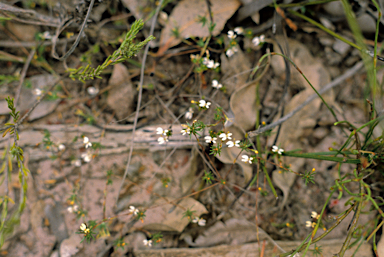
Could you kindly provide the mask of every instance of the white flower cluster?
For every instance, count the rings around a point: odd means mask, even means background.
[[[237,27],[232,31],[233,30],[229,30],[227,34],[228,38],[233,40],[234,39],[238,36],[236,35],[240,35],[244,33],[244,29],[241,27]]]
[[[232,133],[228,132],[226,133],[221,133],[219,136],[219,137],[222,141],[231,140]],[[226,144],[229,148],[234,147],[232,146],[240,147],[239,142],[240,144],[240,140],[235,140],[237,141],[227,141]],[[216,137],[206,136],[205,135],[205,139],[204,137],[206,143],[211,143],[216,144],[217,137],[216,139]]]
[[[161,144],[166,143],[164,142],[168,142],[168,130],[164,130],[160,127],[159,127],[155,130],[157,130],[157,134],[158,134],[162,135],[158,138],[158,143]]]
[[[207,68],[211,69],[215,69],[220,66],[220,63],[213,61],[215,60],[210,60],[209,58],[205,57],[203,59],[203,63]]]
[[[200,226],[205,226],[206,224],[206,220],[202,218],[195,217],[192,221],[194,223],[196,223]]]

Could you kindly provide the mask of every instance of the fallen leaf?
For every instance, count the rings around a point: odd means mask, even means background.
[[[153,203],[154,208],[149,208],[146,212],[146,217],[142,223],[136,223],[134,227],[141,227],[144,229],[152,230],[167,231],[182,232],[186,226],[190,223],[190,220],[184,216],[185,211],[188,209],[195,211],[194,214],[198,217],[203,214],[207,213],[207,209],[201,203],[190,197],[184,199],[178,204],[174,210],[170,211],[174,206],[170,204],[163,199],[159,199]],[[182,206],[183,208],[179,207]]]
[[[131,112],[131,110],[136,92],[132,83],[129,77],[129,73],[127,68],[122,64],[116,64],[114,66],[112,75],[109,81],[109,86],[113,86],[108,95],[107,99],[107,103],[110,108],[115,112],[118,119],[122,119],[127,117]]]
[[[183,39],[191,37],[197,37],[202,38],[207,37],[210,35],[208,30],[209,22],[208,8],[205,1],[195,0],[184,0],[179,2],[170,15],[167,25],[162,29],[160,40],[160,48],[158,52],[159,55],[163,54],[167,49],[180,43]],[[216,36],[222,31],[227,21],[236,11],[240,5],[239,0],[228,0],[224,1],[220,0],[211,0],[211,10],[215,27],[212,32],[212,35]],[[199,17],[205,17],[207,21],[204,27],[199,21]],[[177,38],[172,31],[176,28],[180,36]]]

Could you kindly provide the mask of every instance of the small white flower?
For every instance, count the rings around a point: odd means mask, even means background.
[[[73,213],[73,208],[74,207],[70,206],[67,208],[67,210],[69,213]]]
[[[233,141],[229,141],[226,143],[229,148],[233,147],[234,146],[234,142]]]
[[[129,206],[129,213],[132,214],[137,215],[139,212],[139,210],[133,206]]]
[[[224,141],[228,139],[231,140],[232,138],[231,137],[232,133],[228,132],[226,133],[222,133],[218,136],[220,137],[222,141]]]
[[[212,68],[213,69],[215,69],[220,66],[220,63],[216,62],[215,62]]]
[[[85,162],[89,163],[92,159],[92,154],[89,152],[85,152],[87,153],[83,153],[81,156],[81,157],[84,161]]]
[[[311,228],[315,227],[316,223],[315,222],[307,221],[306,222],[306,227],[313,227]]]
[[[235,39],[237,36],[234,31],[230,30],[229,30],[227,34],[228,36],[228,38],[233,39]]]
[[[190,128],[188,127],[185,129],[181,130],[182,135],[190,134]]]
[[[319,219],[320,217],[319,213],[318,215],[317,212],[313,211],[312,210],[311,217],[315,219]]]
[[[216,142],[217,138],[215,137],[212,138],[211,136],[205,136],[205,138],[204,138],[206,141],[206,143],[211,143],[211,142],[215,144],[216,144]]]
[[[252,43],[256,46],[257,46],[262,43],[264,42],[265,38],[265,36],[264,35],[260,35],[260,37],[255,37],[252,39]]]
[[[88,148],[92,146],[92,143],[90,142],[88,137],[84,137],[83,139],[83,143],[86,149],[87,148]]]
[[[90,87],[88,87],[87,90],[88,94],[92,96],[96,95],[97,93],[98,95],[99,89],[96,88],[92,86]]]
[[[242,161],[245,162],[249,162],[247,163],[252,164],[253,157],[249,157],[248,155],[242,155]]]
[[[234,55],[234,52],[231,48],[227,50],[226,53],[227,57],[230,57]]]
[[[226,51],[227,58],[228,56],[230,58],[231,57],[238,51],[236,47],[232,47],[230,48]]]
[[[160,144],[165,144],[163,143],[168,142],[168,138],[166,137],[159,137],[158,140],[159,145]]]
[[[186,113],[185,115],[186,119],[192,119],[193,115],[194,112],[192,108],[189,108],[189,109]]]
[[[35,88],[33,92],[34,95],[38,96],[42,95],[43,91],[41,89]]]
[[[85,231],[87,228],[86,224],[84,223],[83,222],[80,226],[80,230]]]
[[[202,218],[195,217],[192,221],[194,223],[196,223],[200,226],[205,226],[206,224],[206,220]]]
[[[152,246],[152,240],[145,240],[147,239],[143,240],[144,245],[150,247]]]
[[[272,148],[272,152],[277,152],[280,156],[284,151],[284,150],[280,148],[280,150],[275,144]]]
[[[220,83],[216,80],[213,80],[212,83],[212,87],[215,88],[219,89],[222,88],[222,84],[218,84]]]
[[[157,133],[155,134],[163,134],[164,130],[160,127],[159,127],[156,129]]]
[[[244,33],[244,29],[241,27],[236,27],[234,30],[234,32],[238,35],[240,35]]]
[[[202,63],[207,66],[209,64],[210,60],[206,57],[204,57]]]
[[[215,65],[215,62],[212,60],[208,60],[207,65],[206,63],[207,68],[212,69],[214,69]]]
[[[65,150],[65,148],[66,148],[64,144],[59,144],[58,149],[61,151]]]
[[[76,212],[78,211],[78,205],[74,205],[73,207],[73,211]]]
[[[207,108],[208,109],[211,104],[210,102],[206,102],[205,100],[199,100],[199,106],[202,108]]]

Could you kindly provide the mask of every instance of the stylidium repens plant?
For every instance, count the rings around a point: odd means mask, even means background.
[[[333,126],[341,131],[345,137],[343,145],[330,147],[327,152],[306,152],[299,149],[286,149],[278,143],[278,134],[273,129],[284,121],[268,124],[261,120],[259,111],[257,115],[253,131],[244,132],[241,137],[229,127],[236,120],[216,100],[217,93],[226,93],[226,82],[222,79],[220,57],[215,51],[230,59],[238,53],[242,44],[238,44],[244,36],[249,38],[256,50],[268,45],[270,39],[265,35],[253,35],[251,29],[236,27],[215,38],[212,34],[215,24],[204,17],[198,17],[198,21],[209,31],[210,36],[198,40],[190,38],[199,48],[199,53],[189,55],[192,66],[191,72],[202,81],[198,94],[184,96],[188,101],[179,115],[167,128],[158,127],[154,133],[159,147],[167,146],[173,139],[175,131],[173,123],[182,121],[180,135],[194,142],[204,167],[198,170],[199,185],[169,204],[183,208],[183,218],[187,219],[190,227],[198,229],[212,225],[218,215],[198,215],[196,210],[178,205],[177,201],[189,196],[194,196],[212,189],[222,190],[230,193],[233,197],[227,208],[231,209],[244,193],[255,193],[256,233],[259,225],[257,205],[261,197],[273,196],[277,200],[279,195],[271,178],[271,172],[277,169],[279,173],[291,173],[303,180],[304,187],[317,183],[318,175],[316,168],[311,167],[310,171],[293,169],[290,164],[290,158],[299,158],[333,162],[338,168],[338,173],[327,190],[325,202],[315,210],[308,210],[308,219],[302,224],[294,224],[289,220],[275,226],[289,229],[301,227],[307,230],[307,236],[300,245],[277,256],[305,256],[308,250],[317,256],[322,256],[322,248],[315,244],[332,232],[350,213],[354,213],[345,241],[337,256],[343,256],[349,247],[371,239],[376,240],[376,231],[383,225],[384,213],[380,208],[384,203],[381,196],[375,191],[372,182],[376,176],[382,176],[384,163],[384,132],[379,136],[374,136],[374,130],[384,118],[374,111],[376,101],[368,102],[371,112],[365,123],[356,128],[350,121],[339,121],[334,111],[292,60],[286,55],[268,51],[262,55],[250,73],[249,80],[258,84],[268,69],[267,61],[271,58],[283,58],[294,66],[321,100],[334,122]],[[18,209],[9,216],[8,211],[8,203],[15,201],[6,194],[0,198],[0,204],[2,208],[0,224],[0,247],[4,244],[5,237],[10,235],[15,227],[20,221],[20,216],[26,204],[27,178],[29,171],[24,164],[23,150],[18,146],[18,127],[22,121],[14,105],[14,100],[8,97],[7,101],[13,121],[7,123],[1,130],[3,137],[9,134],[13,136],[13,145],[6,149],[1,157],[3,164],[0,171],[4,178],[1,183],[9,183],[13,160],[17,163],[21,192]],[[108,169],[104,186],[103,217],[98,220],[90,220],[87,210],[83,208],[79,185],[75,186],[67,200],[67,211],[81,222],[76,231],[83,237],[81,243],[111,236],[108,226],[110,221],[117,217],[106,217],[107,188],[112,186],[114,171]],[[136,55],[154,37],[150,36],[141,42],[135,43],[136,35],[143,26],[143,20],[137,20],[132,25],[121,46],[100,65],[95,68],[88,66],[68,70],[70,78],[84,82],[101,77],[102,73],[108,66],[123,62]],[[91,162],[102,146],[85,135],[81,135],[73,141],[81,140],[84,152],[76,156],[72,156],[71,164],[75,167]],[[128,216],[130,229],[137,222],[144,222],[148,208],[131,205],[122,215]],[[334,201],[338,201],[347,194],[346,210],[336,216],[333,223],[325,215],[326,209]],[[230,180],[237,164],[251,169],[252,173],[244,185],[239,185]],[[371,211],[375,211],[375,223],[359,226],[358,222],[366,204],[371,204]],[[67,150],[65,145],[54,141],[47,130],[44,134],[43,144],[48,151],[57,148],[58,153]],[[146,238],[141,242],[146,247],[152,247],[163,240],[162,233],[153,233],[142,230]],[[224,152],[234,153],[226,169],[220,169],[216,158],[222,157]],[[322,25],[295,11],[288,9],[291,14],[303,19],[328,32]],[[376,76],[368,78],[371,84],[372,99],[377,99]],[[159,178],[164,189],[168,189],[172,184],[172,179],[164,176]],[[117,248],[124,248],[128,243],[121,236],[112,243]],[[79,110],[77,114],[92,124],[95,118]],[[341,165],[353,164],[354,168],[345,173],[341,173]],[[369,77],[375,75],[377,53],[375,45],[374,63]],[[99,91],[92,87],[87,93],[93,97]],[[352,43],[362,54],[366,54],[363,47]],[[173,31],[174,36],[180,37],[179,28],[175,27]],[[275,4],[276,12],[288,6]],[[349,2],[342,0],[348,15]],[[259,87],[256,88],[257,100],[261,100]],[[324,232],[320,235],[316,234],[320,228]],[[224,217],[228,211],[223,211],[221,216]],[[353,17],[348,21],[353,25]],[[218,45],[218,49],[210,50]],[[85,56],[84,61],[90,60]]]

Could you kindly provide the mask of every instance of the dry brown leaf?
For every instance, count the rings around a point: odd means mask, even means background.
[[[198,17],[204,17],[209,21],[208,9],[205,1],[197,0],[184,0],[179,2],[177,6],[174,9],[169,17],[168,23],[162,31],[160,39],[160,48],[158,52],[159,55],[163,54],[167,49],[180,43],[182,38],[197,37],[201,38],[209,36],[208,26],[209,22],[207,22],[204,27],[198,20]],[[214,22],[216,25],[212,33],[215,36],[219,34],[224,27],[226,22],[236,11],[240,5],[239,0],[228,0],[224,1],[220,0],[211,0],[211,9]],[[180,38],[176,38],[171,30],[177,29],[180,35]]]
[[[148,6],[149,2],[148,0],[122,0],[123,5],[129,9],[131,13],[133,13],[136,19],[143,19],[144,17],[144,15],[145,7]]]
[[[185,210],[189,209],[196,212],[193,213],[198,217],[203,214],[208,212],[204,206],[204,205],[194,199],[189,197],[182,200],[175,209],[170,212],[170,210],[174,208],[174,206],[163,199],[159,199],[153,203],[154,208],[149,208],[146,212],[146,217],[142,223],[136,223],[134,227],[141,227],[144,229],[152,230],[167,231],[182,232],[186,226],[191,222],[184,216]],[[180,209],[180,206],[185,207]]]
[[[125,118],[130,114],[136,92],[132,83],[129,77],[129,73],[127,68],[122,64],[116,64],[114,66],[112,75],[109,81],[109,86],[113,84],[113,88],[109,92],[107,99],[107,103],[109,107],[113,109],[119,119]]]

